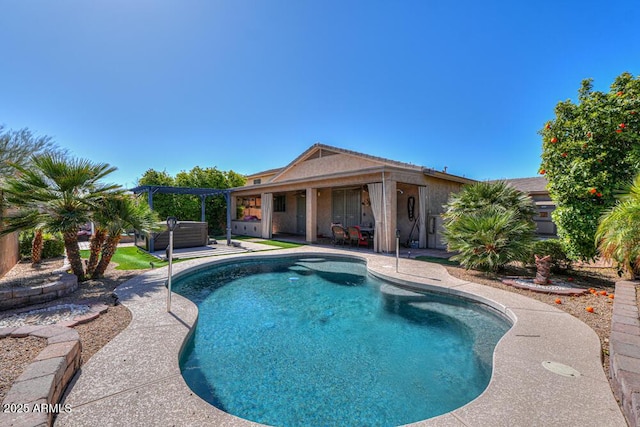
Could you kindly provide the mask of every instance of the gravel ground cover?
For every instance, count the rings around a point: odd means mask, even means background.
[[[118,271],[113,265],[108,268],[104,279],[85,281],[76,292],[62,298],[42,304],[0,312],[0,327],[20,325],[20,318],[24,324],[47,324],[70,319],[82,312],[81,308],[100,303],[108,305],[108,310],[97,318],[87,323],[73,327],[79,332],[82,348],[81,358],[84,364],[94,354],[120,332],[126,328],[131,319],[131,314],[127,308],[121,305],[116,305],[116,301],[112,294],[114,289],[120,284],[138,274],[141,271]],[[32,337],[0,339],[0,400],[1,402],[13,382],[46,345],[46,340]],[[44,261],[40,266],[33,268],[28,261],[21,262],[0,279],[0,289],[38,285],[54,280],[60,275],[56,272],[65,265],[63,258]]]

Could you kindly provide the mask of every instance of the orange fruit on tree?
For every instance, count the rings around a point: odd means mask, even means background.
[[[614,298],[614,294],[609,294],[609,298],[613,300]]]
[[[585,309],[586,311],[590,313],[594,313],[594,308],[590,306],[587,306]]]

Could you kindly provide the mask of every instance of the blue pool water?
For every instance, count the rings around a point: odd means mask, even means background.
[[[181,356],[181,371],[188,385],[201,397],[222,410],[245,419],[275,426],[395,426],[433,417],[456,409],[477,397],[487,387],[491,374],[493,348],[510,326],[505,320],[473,303],[432,293],[404,292],[367,274],[365,264],[344,258],[278,258],[239,262],[215,267],[177,279],[174,290],[197,303],[199,310],[198,326]]]

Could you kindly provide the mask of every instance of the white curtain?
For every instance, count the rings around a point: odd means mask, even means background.
[[[383,202],[383,187],[382,183],[373,183],[368,185],[369,196],[371,204],[372,213],[374,217],[375,226],[373,243],[374,243],[374,252],[381,252],[382,235],[384,234],[383,209],[384,209]]]
[[[427,248],[427,230],[426,228],[428,212],[427,210],[428,194],[428,190],[426,186],[419,186],[419,217],[418,221],[419,233],[419,248]]]
[[[261,220],[262,230],[262,238],[269,239],[272,237],[272,223],[273,201],[273,193],[263,193],[261,197],[261,206],[262,216]]]

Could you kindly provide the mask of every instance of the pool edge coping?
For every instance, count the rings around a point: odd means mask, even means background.
[[[174,266],[175,277],[212,265],[239,259],[301,255],[322,256],[331,255],[366,260],[368,271],[394,281],[408,281],[442,289],[493,304],[516,322],[500,341],[494,352],[494,369],[490,383],[482,394],[464,406],[440,416],[410,424],[414,426],[465,425],[518,425],[518,419],[526,420],[527,424],[539,420],[547,425],[567,425],[567,419],[576,424],[582,420],[591,423],[601,420],[601,425],[627,425],[614,398],[600,361],[600,344],[596,333],[579,320],[556,308],[520,295],[454,278],[440,265],[413,260],[401,259],[399,273],[394,270],[395,258],[385,255],[339,251],[334,249],[301,247],[261,253],[238,254],[184,262]],[[219,425],[238,426],[260,425],[222,412],[193,394],[180,375],[178,360],[179,353],[173,349],[160,354],[147,351],[143,357],[149,365],[162,362],[167,370],[167,386],[163,387],[157,376],[132,374],[133,379],[125,375],[119,390],[110,385],[100,394],[100,372],[104,378],[105,368],[99,363],[110,356],[90,360],[65,396],[65,402],[77,405],[77,410],[59,416],[58,425],[83,425],[93,419],[104,421],[110,419],[117,425],[131,424],[143,419],[150,424],[168,422],[173,418],[189,425],[210,425],[213,420]],[[158,269],[132,279],[115,290],[132,313],[132,324],[99,352],[120,354],[117,347],[136,339],[135,331],[144,328],[136,322],[155,319],[156,325],[146,324],[145,334],[152,331],[158,340],[170,329],[173,341],[180,341],[179,352],[185,346],[197,320],[197,309],[192,302],[177,294],[172,295],[179,316],[185,314],[192,322],[182,323],[161,310],[166,269]],[[570,357],[580,358],[578,371],[583,373],[579,387],[560,377],[548,375],[538,362],[558,356],[560,364]],[[557,339],[548,336],[544,348],[534,347],[522,337],[541,337],[540,327],[548,323],[558,326],[572,330],[559,338],[563,347],[571,347],[570,356],[560,357]],[[153,412],[132,411],[128,408],[113,412],[114,403],[131,394],[137,394],[141,386],[136,381],[147,381],[149,392],[144,394],[145,403],[155,402]],[[534,329],[536,333],[529,333],[532,325],[525,325],[519,320],[532,319],[532,315],[542,319]],[[175,391],[182,403],[166,403],[168,388]],[[545,401],[545,413],[525,402]],[[528,382],[531,388],[520,387]],[[111,408],[108,415],[104,407]],[[441,284],[428,283],[439,280]],[[580,339],[588,341],[586,345]]]

